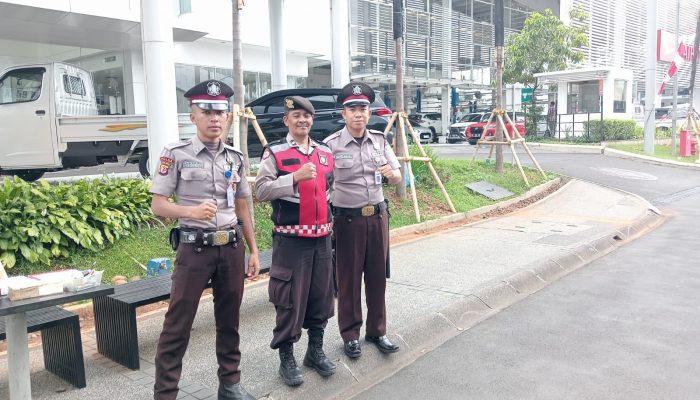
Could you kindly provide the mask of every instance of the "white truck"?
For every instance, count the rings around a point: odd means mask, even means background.
[[[63,63],[14,66],[6,69],[0,74],[0,173],[19,176],[28,181],[36,180],[46,172],[101,164],[109,162],[130,163],[139,163],[139,170],[144,175],[148,175],[148,145],[145,115],[119,115],[97,116],[96,98],[90,73],[79,67]],[[195,134],[196,128],[191,122],[188,114],[180,114],[178,123],[180,138],[188,138]]]

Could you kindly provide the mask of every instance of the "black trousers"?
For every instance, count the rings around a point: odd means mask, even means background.
[[[334,229],[336,237],[336,271],[338,287],[338,321],[341,337],[346,341],[359,339],[360,331],[363,321],[361,301],[361,287],[364,274],[365,291],[367,310],[366,334],[372,336],[381,336],[386,334],[386,311],[385,302],[386,280],[386,262],[389,237],[388,228],[388,215],[386,210],[382,210],[377,214],[368,217],[358,216],[335,216]]]
[[[317,238],[293,237],[274,235],[272,261],[270,270],[269,299],[276,307],[276,322],[270,347],[276,349],[286,342],[296,342],[301,338],[302,328],[325,328],[327,322],[334,314],[334,307],[330,235]]]
[[[198,307],[201,295],[208,281],[212,280],[216,326],[216,355],[219,366],[217,374],[221,383],[232,384],[240,381],[239,363],[241,356],[239,348],[239,312],[243,294],[244,272],[244,243],[240,241],[236,247],[232,244],[221,246],[203,246],[201,252],[197,252],[195,244],[180,244],[176,257],[176,265],[172,278],[171,298],[158,344],[155,362],[156,372],[154,388],[154,399],[176,400],[182,368],[182,359],[187,348],[191,329]],[[243,237],[238,227],[238,238]]]

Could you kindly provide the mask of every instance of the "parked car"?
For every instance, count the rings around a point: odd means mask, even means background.
[[[463,142],[467,140],[466,136],[467,132],[466,131],[469,126],[475,123],[483,122],[487,121],[491,113],[482,112],[469,114],[464,115],[459,121],[451,125],[447,138],[447,143],[456,143]]]
[[[476,145],[478,140],[483,137],[495,136],[496,121],[492,121],[487,125],[488,119],[487,115],[486,121],[473,124],[468,127],[466,137],[469,144]],[[509,116],[514,123],[517,130],[523,138],[526,134],[525,121],[524,113],[516,112],[515,113],[509,112]],[[512,125],[504,119],[504,122],[506,126],[507,132],[510,138],[514,137],[512,130]]]
[[[303,96],[311,102],[315,109],[314,121],[309,135],[315,140],[320,142],[331,134],[343,128],[345,124],[341,114],[342,105],[337,102],[337,98],[340,88],[300,88],[298,89],[285,89],[269,93],[251,102],[245,106],[251,108],[268,142],[277,140],[286,137],[288,130],[282,119],[284,115],[284,98],[290,96]],[[380,96],[376,96],[375,100],[370,106],[372,113],[367,128],[384,131],[392,112],[384,103]],[[260,157],[262,153],[262,146],[251,124],[248,125],[248,149],[250,158]]]
[[[428,113],[415,113],[408,115],[408,117],[412,124],[415,122],[420,126],[428,129],[432,134],[433,139],[431,140],[435,143],[439,142],[438,141],[438,136],[442,135],[443,130],[442,121],[442,117],[441,113],[433,112]]]

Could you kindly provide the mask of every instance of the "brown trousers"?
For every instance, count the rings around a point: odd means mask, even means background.
[[[270,301],[276,306],[276,325],[273,331],[273,337],[270,347],[276,349],[286,342],[294,343],[300,340],[302,328],[325,328],[328,320],[334,313],[334,308],[330,235],[317,238],[294,237],[273,235],[273,250],[268,289]]]
[[[385,209],[378,214],[369,217],[357,216],[336,216],[334,223],[334,230],[336,237],[336,271],[338,287],[338,323],[343,341],[358,340],[363,320],[361,302],[361,286],[364,272],[365,293],[367,308],[366,334],[372,336],[381,336],[386,334],[386,313],[385,302],[386,280],[386,261],[389,236],[388,229],[388,215]]]
[[[240,228],[237,228],[239,241],[236,247],[232,244],[221,246],[203,246],[198,253],[194,244],[180,244],[176,257],[176,267],[172,276],[171,298],[158,344],[155,362],[156,372],[154,388],[154,399],[176,400],[182,368],[182,359],[187,348],[191,329],[198,307],[201,295],[207,283],[211,278],[214,298],[214,311],[216,323],[216,353],[219,366],[217,374],[220,382],[226,384],[232,384],[240,381],[239,363],[241,356],[239,348],[240,339],[238,331],[240,305],[242,301],[245,263],[244,258],[244,246]]]

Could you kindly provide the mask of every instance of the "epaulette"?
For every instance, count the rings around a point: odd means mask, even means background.
[[[238,155],[243,156],[243,153],[239,150],[232,146],[225,143],[223,145],[224,149],[233,151],[238,154]]]
[[[323,143],[327,143],[331,140],[333,140],[339,138],[342,130],[340,130],[333,133],[327,137],[323,140]]]
[[[185,139],[187,140],[167,144],[164,148],[169,151],[173,150],[173,149],[185,146],[191,144],[191,139]]]
[[[380,135],[384,137],[385,137],[385,136],[384,132],[378,130],[368,129],[368,132],[371,133]]]
[[[265,147],[266,148],[270,149],[273,153],[276,151],[284,150],[290,147],[285,137],[284,139],[279,139],[268,143]]]

